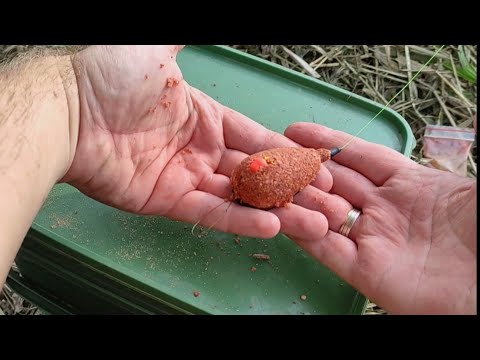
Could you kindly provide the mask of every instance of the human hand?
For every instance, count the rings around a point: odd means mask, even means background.
[[[309,209],[323,212],[329,220],[329,229],[319,229],[316,237],[293,237],[296,242],[312,255],[381,307],[392,313],[476,313],[476,182],[453,174],[423,167],[392,150],[383,146],[356,139],[354,143],[325,164],[333,176],[333,186],[330,194],[311,187],[296,196],[294,202]],[[305,147],[320,147],[331,148],[343,145],[351,136],[314,124],[299,123],[291,126],[286,130],[285,135]],[[363,211],[347,237],[339,234],[339,230],[352,206]]]
[[[173,219],[195,223],[201,220],[200,224],[240,235],[267,238],[275,236],[279,230],[291,235],[308,236],[302,229],[295,226],[299,221],[308,222],[310,228],[327,222],[323,214],[294,205],[276,212],[263,211],[233,204],[226,213],[227,204],[220,206],[231,193],[230,176],[232,169],[247,155],[269,148],[280,146],[299,146],[283,136],[267,129],[244,116],[222,105],[186,83],[176,62],[176,55],[182,48],[178,46],[93,46],[79,53],[73,59],[80,99],[80,121],[78,143],[72,165],[63,180],[71,184],[89,196],[114,207],[141,214],[161,215]],[[316,185],[328,192],[332,182],[331,174],[323,166],[316,181]]]

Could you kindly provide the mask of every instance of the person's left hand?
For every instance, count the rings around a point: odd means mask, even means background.
[[[476,312],[476,181],[443,171],[419,165],[393,149],[357,138],[352,146],[325,163],[335,180],[329,194],[313,187],[297,195],[293,200],[296,204],[324,213],[328,220],[329,230],[314,237],[291,237],[296,243],[371,300],[391,314],[468,314]],[[346,143],[352,136],[317,124],[297,123],[286,129],[285,135],[303,146],[334,148]],[[360,210],[361,214],[351,227],[351,233],[345,234],[342,229],[352,208]]]
[[[241,235],[268,238],[275,236],[280,230],[289,235],[306,236],[304,229],[329,227],[323,214],[295,205],[268,212],[232,204],[226,213],[227,203],[219,207],[231,193],[230,175],[233,168],[247,155],[269,148],[284,146],[299,146],[284,136],[271,131],[242,115],[222,105],[186,83],[176,62],[176,56],[182,47],[176,46],[94,46],[80,52],[73,59],[80,99],[80,119],[78,143],[72,165],[63,180],[73,185],[87,195],[112,206],[135,213],[161,215],[172,219],[212,226],[216,229]],[[323,166],[314,184],[327,192],[332,185],[332,176]],[[297,226],[306,222],[310,226]]]

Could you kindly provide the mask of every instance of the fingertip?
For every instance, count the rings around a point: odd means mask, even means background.
[[[324,147],[329,148],[329,139],[332,135],[332,130],[324,126],[317,124],[305,122],[299,122],[288,127],[285,131],[285,136],[295,142],[305,147],[316,148],[320,148]]]
[[[280,219],[274,214],[268,211],[248,208],[246,213],[242,216],[248,215],[248,221],[237,221],[233,218],[234,223],[230,222],[231,226],[227,226],[232,229],[234,233],[244,236],[253,237],[263,239],[271,239],[278,235],[281,229]]]
[[[323,213],[317,211],[307,210],[312,213],[310,220],[305,221],[305,228],[310,227],[310,238],[313,242],[323,238],[327,233],[329,229],[329,225],[328,221],[326,217]]]
[[[281,230],[281,223],[279,218],[273,213],[268,212],[264,212],[264,216],[260,217],[260,216],[255,218],[258,223],[257,226],[258,232],[261,236],[257,236],[264,239],[269,239],[273,238],[278,235]],[[264,218],[261,221],[260,218]]]
[[[335,176],[336,170],[335,164],[332,163],[332,161],[328,161],[323,164],[322,164],[329,172],[333,179],[333,176]]]
[[[310,241],[314,241],[324,236],[328,230],[328,221],[322,213],[315,211],[293,204],[290,204],[286,207],[273,209],[269,211],[274,214],[279,218],[281,225],[280,231],[290,236],[295,236]]]
[[[287,133],[294,132],[310,130],[319,130],[328,129],[328,128],[320,124],[308,122],[297,122],[292,124],[287,127],[284,133],[288,137]]]
[[[309,125],[309,123],[305,122],[297,122],[288,126],[284,132],[284,135],[288,137],[290,137],[290,135],[299,132],[297,131],[302,131],[302,130],[304,127]]]
[[[233,204],[226,219],[213,225],[206,221],[202,222],[202,226],[211,226],[217,230],[241,236],[264,239],[270,239],[275,237],[280,232],[281,226],[280,221],[277,216],[266,211],[257,209],[245,208],[237,204]]]
[[[325,192],[330,192],[333,186],[333,177],[329,170],[325,165],[325,163],[322,163],[319,174],[317,176],[311,184],[313,186]]]
[[[271,239],[278,235],[280,231],[281,227],[280,220],[276,215],[266,211],[254,209],[260,213],[251,214],[250,221],[241,228],[237,223],[233,227],[233,232],[238,235],[252,237],[266,240]]]

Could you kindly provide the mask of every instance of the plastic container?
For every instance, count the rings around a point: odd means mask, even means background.
[[[234,235],[211,231],[203,238],[191,235],[192,225],[156,217],[137,216],[117,210],[92,200],[68,185],[61,184],[55,187],[32,225],[16,260],[22,276],[11,272],[8,282],[11,287],[49,313],[92,314],[325,314],[363,314],[366,304],[365,297],[340,279],[282,235],[270,240],[241,238],[239,245],[234,240]],[[177,59],[187,81],[220,102],[246,115],[273,130],[281,132],[290,124],[297,121],[315,122],[350,133],[355,133],[381,109],[381,105],[331,85],[230,48],[218,46],[192,46],[184,49]],[[397,113],[386,109],[361,136],[365,139],[385,145],[409,156],[415,144],[415,139],[406,121]],[[254,260],[252,253],[270,254],[270,261]],[[300,299],[301,295],[306,295],[306,301]]]

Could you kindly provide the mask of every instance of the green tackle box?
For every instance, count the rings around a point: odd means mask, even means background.
[[[269,240],[246,238],[235,241],[233,234],[211,231],[201,237],[192,235],[192,225],[153,216],[140,216],[120,211],[90,199],[69,185],[61,184],[54,188],[35,220],[15,260],[20,272],[11,271],[7,281],[9,286],[49,314],[330,314],[364,314],[367,299],[283,235]],[[187,81],[221,103],[242,113],[271,129],[282,133],[289,124],[298,121],[310,121],[353,134],[381,109],[381,105],[329,84],[228,47],[220,46],[187,46],[178,57],[178,62]],[[385,110],[360,137],[385,145],[409,157],[415,145],[415,139],[406,121],[394,111]],[[252,258],[251,253],[264,253],[270,256],[268,262]],[[303,302],[300,295],[307,295]]]

